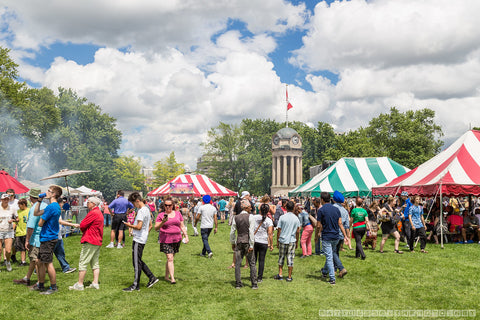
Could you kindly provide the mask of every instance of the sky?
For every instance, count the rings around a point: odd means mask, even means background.
[[[147,167],[174,151],[178,161],[194,169],[209,129],[221,123],[239,123],[244,118],[285,120],[285,89],[294,108],[287,112],[289,120],[315,125],[319,121],[330,123],[339,133],[368,125],[369,120],[396,107],[401,111],[429,108],[436,112],[435,122],[441,125],[446,146],[474,126],[480,126],[480,18],[480,0],[361,0],[341,1],[231,0],[171,0],[167,1],[93,0],[74,1],[54,0],[4,0],[0,6],[0,46],[11,49],[10,55],[18,65],[20,79],[33,87],[47,87],[57,92],[59,87],[70,88],[117,119],[117,127],[124,133],[120,153],[140,157]]]

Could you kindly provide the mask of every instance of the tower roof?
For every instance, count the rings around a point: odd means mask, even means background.
[[[294,129],[287,127],[280,129],[277,133],[278,136],[282,139],[289,139],[293,137],[296,133],[298,136],[298,133]]]

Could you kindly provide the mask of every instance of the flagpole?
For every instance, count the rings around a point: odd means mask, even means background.
[[[286,126],[288,129],[288,84],[286,84]]]

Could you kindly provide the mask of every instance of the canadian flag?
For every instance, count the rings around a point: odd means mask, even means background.
[[[293,105],[289,102],[288,97],[288,87],[287,85],[286,92],[286,97],[287,107],[287,111],[291,109],[292,107],[293,109]]]

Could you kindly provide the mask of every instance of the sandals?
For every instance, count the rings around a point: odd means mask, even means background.
[[[379,251],[379,253],[383,254],[385,252],[383,251]]]
[[[403,254],[403,251],[398,250],[394,250],[395,252],[395,253],[399,254]]]
[[[422,253],[428,253],[428,251],[424,250],[419,251]]]
[[[283,280],[283,276],[281,276],[278,274],[274,276],[274,279],[277,280]]]

